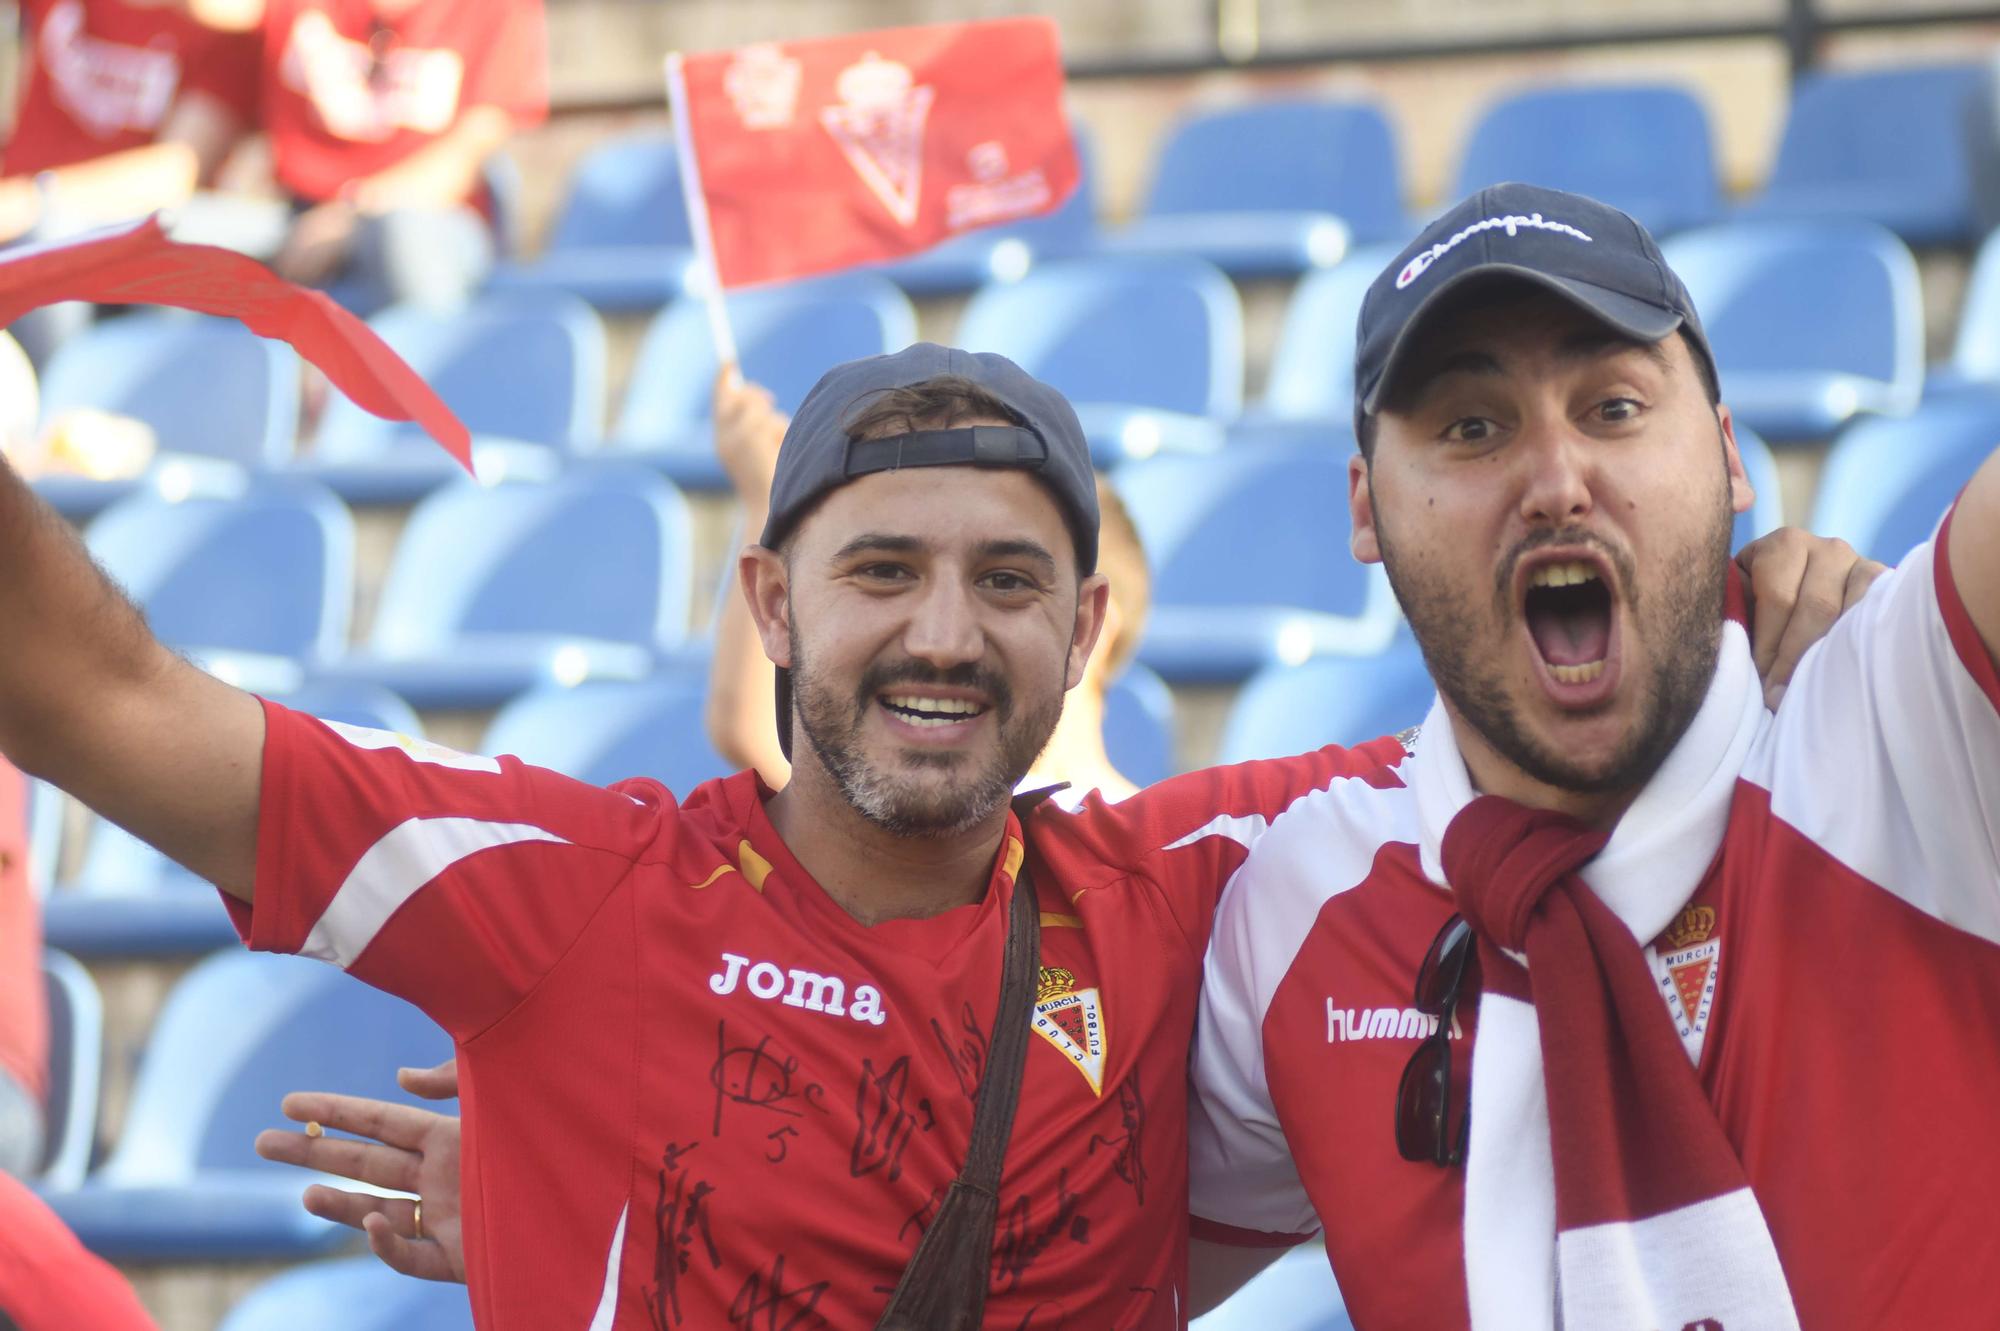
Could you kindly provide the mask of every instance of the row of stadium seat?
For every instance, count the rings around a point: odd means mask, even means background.
[[[1089,168],[1075,198],[1052,216],[974,236],[884,270],[913,295],[968,290],[992,280],[1015,280],[1041,262],[1096,253],[1195,255],[1239,277],[1291,275],[1335,264],[1348,246],[1404,241],[1419,227],[1408,213],[1396,139],[1384,112],[1368,102],[1284,100],[1196,112],[1169,130],[1159,149],[1140,216],[1117,231],[1099,228]],[[1814,71],[1796,83],[1774,167],[1764,189],[1732,213],[1760,218],[1868,220],[1889,228],[1914,245],[1970,245],[1982,232],[1982,116],[1990,120],[1988,71],[1977,63],[1864,71]],[[1709,224],[1732,214],[1722,198],[1708,112],[1690,90],[1659,84],[1593,84],[1517,91],[1488,108],[1469,134],[1451,191],[1455,198],[1489,182],[1525,180],[1593,195],[1630,211],[1659,235]],[[608,309],[653,309],[685,290],[691,254],[672,139],[645,133],[604,143],[577,164],[545,253],[535,261],[505,265],[493,278],[496,290],[570,292]]]

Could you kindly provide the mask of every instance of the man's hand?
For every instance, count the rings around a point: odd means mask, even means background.
[[[328,1093],[296,1092],[286,1096],[280,1109],[288,1118],[354,1134],[362,1140],[276,1130],[260,1132],[254,1147],[263,1158],[337,1175],[380,1188],[415,1194],[419,1202],[314,1185],[304,1193],[304,1205],[311,1214],[364,1230],[376,1256],[399,1273],[439,1281],[465,1282],[460,1210],[460,1119],[396,1103]],[[430,1069],[399,1069],[397,1082],[406,1091],[427,1099],[451,1099],[459,1093],[455,1058]],[[415,1224],[421,1204],[421,1238]]]
[[[736,366],[724,366],[716,381],[713,404],[713,419],[718,459],[746,507],[753,503],[759,511],[766,507],[780,447],[788,421],[776,408],[770,390],[743,379]],[[745,539],[755,539],[757,532],[748,532]]]
[[[1736,557],[1750,594],[1753,657],[1763,682],[1766,704],[1776,710],[1802,655],[1830,629],[1835,620],[1858,602],[1886,566],[1863,558],[1842,540],[1818,537],[1796,528],[1781,528],[1747,545]]]

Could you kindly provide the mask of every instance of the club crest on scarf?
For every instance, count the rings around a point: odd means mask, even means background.
[[[1715,999],[1719,975],[1720,938],[1714,936],[1717,914],[1711,906],[1687,906],[1660,936],[1654,968],[1676,1029],[1691,1060],[1698,1064]]]
[[[1032,1029],[1067,1058],[1083,1076],[1095,1094],[1101,1096],[1106,1050],[1105,1025],[1098,988],[1076,989],[1075,975],[1065,968],[1043,966],[1040,971]]]

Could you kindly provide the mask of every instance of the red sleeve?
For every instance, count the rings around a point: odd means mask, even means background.
[[[1273,821],[1297,800],[1342,778],[1386,772],[1406,754],[1399,740],[1387,736],[1351,749],[1333,746],[1286,758],[1253,761],[1195,771],[1159,783],[1114,804],[1093,793],[1072,813],[1044,806],[1043,818],[1068,820],[1051,826],[1081,851],[1080,862],[1094,866],[1103,881],[1137,871],[1158,887],[1197,956],[1205,951],[1220,892]],[[1092,881],[1088,872],[1069,875],[1068,881],[1086,889]]]
[[[1935,586],[1941,614],[1950,640],[1962,664],[1989,701],[2000,708],[2000,671],[1964,604],[1951,569],[1949,538],[1956,509],[1955,505],[1945,518],[1935,541],[1937,549],[1934,565]]]
[[[402,736],[322,721],[267,702],[254,909],[225,896],[239,931],[252,948],[306,955],[340,966],[364,981],[414,1002],[460,1040],[471,1038],[506,1014],[556,965],[598,910],[624,895],[620,890],[676,809],[667,793],[651,781],[596,788],[510,758],[488,759]]]
[[[228,109],[246,129],[255,126],[258,120],[262,58],[262,35],[255,31],[244,33],[209,33],[196,28],[201,37],[189,41],[185,51],[181,85],[182,91],[207,95]]]
[[[514,0],[505,6],[503,16],[495,23],[483,0],[468,10],[480,23],[475,33],[468,33],[464,51],[467,64],[465,88],[461,96],[461,111],[478,106],[492,106],[508,112],[518,129],[541,123],[547,116],[549,100],[548,48],[545,12],[541,0]]]
[[[0,1322],[10,1321],[22,1331],[158,1331],[131,1288],[106,1262],[87,1251],[54,1213],[20,1182],[0,1173]]]

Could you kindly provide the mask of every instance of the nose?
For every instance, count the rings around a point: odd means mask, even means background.
[[[926,587],[914,607],[904,635],[904,649],[911,657],[925,661],[941,670],[978,660],[984,652],[984,638],[971,589],[949,579],[936,579]]]
[[[1530,425],[1515,452],[1524,473],[1520,481],[1520,514],[1532,526],[1559,526],[1585,518],[1593,508],[1591,442],[1559,415]]]

